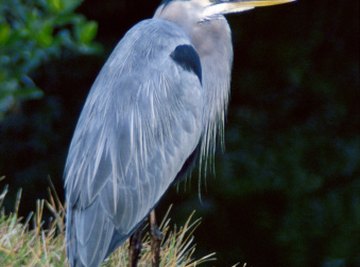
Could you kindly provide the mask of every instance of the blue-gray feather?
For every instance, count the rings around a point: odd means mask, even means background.
[[[70,147],[65,170],[65,181],[68,210],[67,215],[67,252],[72,266],[98,266],[113,249],[127,238],[153,207],[171,184],[188,158],[198,145],[202,135],[203,90],[196,72],[186,70],[169,55],[180,45],[191,46],[191,42],[183,30],[173,23],[157,19],[150,19],[142,22],[133,27],[119,43],[99,74],[88,96],[77,125]]]

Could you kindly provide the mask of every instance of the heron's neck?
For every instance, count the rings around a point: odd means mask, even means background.
[[[204,126],[204,131],[202,140],[201,157],[204,161],[206,166],[207,159],[211,159],[214,157],[217,144],[223,144],[224,130],[224,125],[228,102],[230,89],[230,79],[233,57],[233,52],[230,28],[225,18],[220,15],[215,20],[200,21],[193,16],[191,16],[185,12],[180,14],[175,8],[175,4],[181,4],[187,2],[174,2],[173,7],[158,11],[155,15],[155,17],[173,22],[179,26],[189,37],[193,45],[200,57],[202,69],[202,82],[205,93],[203,118]]]
[[[233,51],[230,28],[225,18],[222,15],[219,19],[203,22],[194,23],[190,29],[188,24],[182,25],[177,24],[183,28],[190,38],[192,43],[200,57],[202,69],[202,82],[205,93],[203,118],[204,126],[204,131],[202,139],[201,152],[202,166],[206,171],[209,167],[214,166],[213,161],[217,147],[220,143],[221,148],[224,148],[224,127],[230,91],[230,82],[233,57]]]

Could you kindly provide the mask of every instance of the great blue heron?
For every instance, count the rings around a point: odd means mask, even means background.
[[[154,207],[171,184],[186,173],[197,159],[203,167],[214,155],[217,143],[223,143],[224,122],[228,102],[233,54],[230,28],[223,15],[247,10],[260,6],[265,6],[286,3],[294,0],[242,0],[170,0],[163,1],[153,18],[140,22],[130,29],[116,47],[103,67],[91,89],[79,119],[70,147],[65,169],[65,179],[67,210],[66,228],[67,254],[71,266],[98,266],[104,259],[130,236]]]

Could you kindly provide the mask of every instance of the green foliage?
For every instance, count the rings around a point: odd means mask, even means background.
[[[236,46],[233,79],[232,103],[230,104],[226,154],[218,164],[217,180],[210,182],[209,197],[216,192],[217,209],[225,217],[219,224],[227,223],[243,239],[241,253],[246,254],[246,261],[257,266],[288,266],[360,266],[360,239],[354,236],[360,236],[360,157],[359,68],[358,41],[358,6],[349,8],[351,4],[343,2],[328,7],[326,1],[308,2],[298,1],[297,5],[289,5],[286,9],[253,13],[232,25],[242,25],[241,45]],[[238,227],[239,220],[232,220],[228,214],[234,214],[235,210],[243,216],[242,226],[251,230],[245,231]],[[256,241],[252,248],[246,240],[254,237]],[[258,250],[267,258],[268,262],[259,259]],[[254,29],[254,22],[259,22],[258,28]],[[264,22],[271,22],[270,26]]]
[[[42,90],[35,84],[31,78],[40,66],[51,59],[60,55],[64,48],[83,53],[93,53],[99,50],[99,46],[93,43],[97,30],[97,23],[93,21],[89,21],[82,15],[75,13],[75,9],[81,4],[82,0],[35,0],[31,1],[11,0],[5,0],[0,2],[0,119],[9,111],[16,109],[21,102],[25,100],[39,98],[43,96]]]

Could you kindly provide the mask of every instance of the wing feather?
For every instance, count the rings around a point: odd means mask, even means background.
[[[90,92],[78,122],[69,151],[65,172],[66,197],[68,204],[68,214],[67,235],[68,253],[77,252],[69,258],[90,266],[97,266],[99,258],[103,259],[118,243],[123,242],[156,204],[180,171],[185,162],[200,142],[202,125],[203,94],[199,75],[185,69],[170,57],[177,46],[184,45],[191,46],[191,42],[182,30],[172,23],[155,19],[151,19],[140,23],[130,30],[113,52],[97,78]]]

